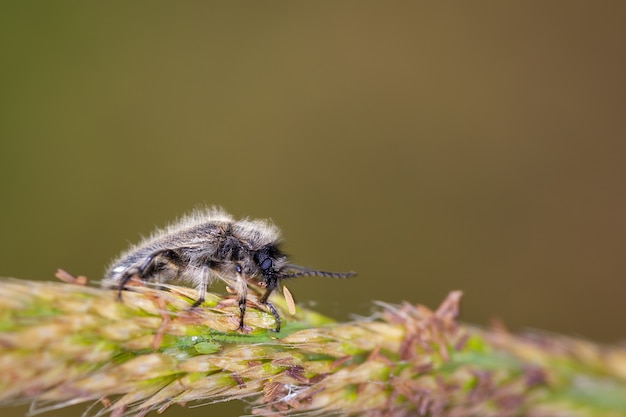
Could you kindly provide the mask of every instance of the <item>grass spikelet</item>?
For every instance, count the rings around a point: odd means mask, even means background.
[[[437,309],[406,303],[398,306],[379,303],[374,317],[342,324],[313,311],[298,308],[294,316],[291,303],[277,297],[273,301],[286,321],[281,333],[273,333],[274,317],[251,300],[245,332],[237,332],[239,308],[229,299],[210,293],[201,308],[188,309],[197,295],[188,288],[171,287],[166,291],[148,287],[136,287],[124,293],[124,302],[117,302],[115,291],[89,287],[69,279],[64,282],[40,282],[0,279],[0,405],[28,402],[43,404],[36,412],[89,401],[101,404],[91,409],[93,414],[144,415],[153,410],[162,412],[172,405],[244,399],[252,403],[252,414],[268,416],[298,415],[421,416],[626,416],[626,350],[556,335],[542,334],[513,335],[502,329],[488,330],[458,323],[460,292],[451,292]]]

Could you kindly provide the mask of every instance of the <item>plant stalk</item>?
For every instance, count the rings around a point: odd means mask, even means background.
[[[95,402],[91,414],[144,415],[152,410],[163,411],[172,405],[243,399],[251,403],[252,413],[267,416],[299,415],[384,416],[626,416],[626,349],[550,334],[512,334],[503,329],[485,329],[457,322],[461,292],[451,292],[436,310],[408,303],[398,306],[379,304],[373,317],[340,324],[314,311],[298,308],[295,315],[289,315],[287,302],[278,295],[272,299],[285,323],[280,333],[273,332],[274,317],[251,297],[243,332],[238,332],[239,310],[235,299],[210,293],[202,307],[188,308],[197,296],[192,289],[173,286],[161,289],[138,285],[123,293],[123,302],[119,302],[115,291],[68,283],[1,279],[0,284],[0,406],[31,401],[33,414],[84,402]]]

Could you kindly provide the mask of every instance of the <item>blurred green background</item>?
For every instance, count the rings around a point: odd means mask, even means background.
[[[302,264],[328,270],[357,270],[360,276],[350,280],[304,279],[288,283],[297,300],[341,319],[370,314],[373,299],[394,303],[404,300],[436,306],[450,289],[465,291],[462,320],[482,324],[499,317],[512,329],[540,328],[612,343],[624,340],[626,211],[626,106],[624,49],[626,6],[625,2],[485,2],[481,3],[363,2],[150,2],[4,2],[0,8],[0,168],[1,204],[0,275],[51,281],[57,267],[98,280],[112,258],[141,237],[199,205],[219,204],[237,216],[272,219],[284,230],[286,251]],[[244,412],[241,403],[232,406],[183,410],[186,416],[222,411],[226,416]],[[64,410],[49,415],[70,415]]]

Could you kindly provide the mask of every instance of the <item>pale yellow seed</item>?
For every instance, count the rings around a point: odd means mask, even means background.
[[[296,313],[296,309],[295,302],[291,293],[286,286],[283,286],[283,292],[288,309],[288,311],[291,315],[295,315]]]

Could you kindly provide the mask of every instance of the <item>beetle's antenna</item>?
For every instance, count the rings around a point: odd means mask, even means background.
[[[278,278],[283,279],[288,279],[301,277],[308,276],[316,276],[336,278],[349,278],[355,276],[357,273],[352,271],[343,273],[344,272],[331,272],[318,270],[314,270],[303,267],[296,265],[289,265],[289,268],[298,270],[298,272],[287,273],[279,275]]]

